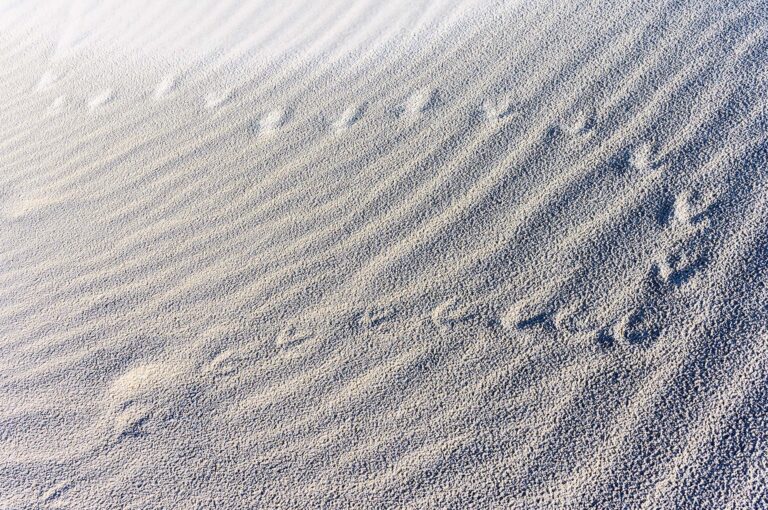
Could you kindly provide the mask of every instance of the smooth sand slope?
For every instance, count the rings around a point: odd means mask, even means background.
[[[712,1],[213,1],[19,2],[0,3],[0,509],[64,508],[525,508],[763,509],[768,507],[768,7],[764,0]]]

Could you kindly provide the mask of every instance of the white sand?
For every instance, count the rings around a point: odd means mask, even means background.
[[[531,508],[768,509],[768,2],[755,0],[695,2],[587,1],[169,1],[55,2],[25,0],[0,4],[0,508]]]

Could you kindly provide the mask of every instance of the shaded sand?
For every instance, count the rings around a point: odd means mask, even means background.
[[[768,285],[768,69],[768,5],[764,2],[543,2],[418,1],[10,2],[0,8],[0,509],[73,508],[288,508],[768,509]]]

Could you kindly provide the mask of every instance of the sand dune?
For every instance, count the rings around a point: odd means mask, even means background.
[[[135,1],[21,1],[0,6],[0,508],[732,508],[768,508],[768,68],[768,5],[763,2],[510,1]]]

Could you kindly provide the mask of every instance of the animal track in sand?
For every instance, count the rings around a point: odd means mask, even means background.
[[[203,371],[206,374],[215,377],[225,377],[234,374],[237,370],[236,364],[237,358],[233,350],[228,349],[220,352],[210,361]]]
[[[52,116],[61,113],[64,109],[66,101],[66,96],[62,95],[56,98],[49,106],[46,111],[47,115]]]
[[[73,483],[68,481],[64,481],[56,484],[51,487],[47,490],[40,492],[40,499],[45,503],[49,503],[60,497],[69,490],[73,487]]]
[[[351,106],[344,110],[331,125],[332,129],[336,132],[344,131],[352,126],[362,118],[368,107],[368,103],[363,103],[356,106]]]
[[[300,329],[295,326],[288,326],[279,333],[275,339],[275,343],[278,348],[285,349],[297,346],[310,339],[314,336],[314,331],[307,329]]]
[[[587,324],[589,311],[585,303],[581,302],[573,302],[560,308],[552,314],[552,325],[558,331],[574,334],[583,331],[588,328]]]
[[[637,344],[652,341],[656,339],[660,332],[659,325],[655,322],[653,314],[647,309],[643,308],[638,308],[628,313],[617,322],[614,332],[617,337],[622,338],[632,344]]]
[[[659,170],[660,165],[652,147],[649,143],[643,143],[635,147],[625,147],[614,155],[606,164],[606,170],[616,175],[628,175],[629,172],[638,173],[642,175],[655,175]]]
[[[462,305],[456,297],[447,300],[435,307],[431,314],[431,319],[437,326],[444,327],[450,327],[456,324],[467,320],[471,318],[475,315],[470,305]]]
[[[93,111],[102,106],[108,103],[113,100],[115,96],[113,90],[109,88],[102,91],[98,94],[89,100],[88,104],[89,110]]]
[[[714,203],[714,198],[690,191],[682,191],[675,199],[672,211],[671,222],[678,224],[692,224],[707,223],[707,215]]]
[[[541,306],[530,300],[523,299],[514,304],[506,311],[501,319],[502,326],[511,330],[521,330],[531,328],[538,326],[548,327],[552,328],[552,323],[551,312],[541,307]]]
[[[404,116],[410,118],[414,118],[436,107],[439,102],[439,96],[438,91],[433,89],[423,88],[414,92],[400,105],[395,110],[395,116],[399,118]]]
[[[151,416],[149,412],[144,407],[140,406],[129,405],[115,418],[114,425],[114,429],[116,432],[115,439],[116,443],[127,439],[139,437],[147,433],[147,426]]]
[[[706,264],[706,258],[705,254],[694,249],[681,250],[666,257],[658,263],[658,272],[660,277],[666,282],[678,286],[688,281],[700,269]]]
[[[234,92],[230,89],[223,89],[225,90],[213,91],[209,92],[204,98],[204,102],[205,108],[210,110],[218,108],[232,99]]]
[[[649,172],[655,169],[657,165],[654,159],[653,150],[650,144],[644,143],[630,152],[629,161],[630,166],[636,170],[643,172]]]
[[[631,345],[646,345],[652,342],[658,338],[661,332],[661,326],[658,322],[656,314],[654,314],[652,309],[645,307],[640,307],[627,312],[609,326],[602,328],[595,333],[595,344],[602,349],[610,349],[614,347],[618,341],[623,341]]]
[[[367,328],[373,328],[379,326],[395,317],[396,313],[396,309],[392,306],[382,307],[371,305],[363,311],[360,317],[359,322],[361,325]]]
[[[593,130],[596,124],[594,117],[583,112],[581,112],[568,121],[561,124],[562,130],[569,135],[574,136],[581,136],[590,134]]]
[[[514,102],[507,96],[503,96],[493,99],[487,99],[480,105],[480,110],[485,120],[494,124],[506,121],[517,117]]]
[[[250,129],[253,134],[259,136],[268,136],[273,134],[286,124],[290,116],[291,111],[288,109],[279,109],[274,109],[264,114],[257,120],[251,124]]]
[[[155,89],[154,93],[154,97],[156,100],[164,97],[171,93],[175,88],[177,84],[177,80],[176,76],[172,75],[167,75],[159,82]]]
[[[683,191],[676,196],[674,200],[665,203],[658,214],[659,224],[666,227],[671,245],[670,252],[656,263],[658,275],[662,281],[678,286],[686,282],[707,263],[707,253],[701,246],[702,234],[710,224],[709,213],[713,206],[715,201],[713,196],[687,191]]]

